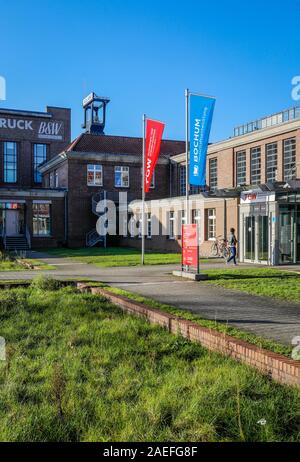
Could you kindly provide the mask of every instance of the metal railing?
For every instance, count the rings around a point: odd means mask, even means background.
[[[98,230],[94,229],[92,230],[86,234],[86,245],[87,247],[91,247],[95,245],[100,242],[104,242],[104,236],[100,236],[97,231]]]

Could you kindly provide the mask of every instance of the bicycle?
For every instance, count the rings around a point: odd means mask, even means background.
[[[217,236],[211,247],[211,256],[213,257],[217,257],[224,258],[226,261],[230,254],[230,249],[229,249],[227,240],[225,239],[220,235],[221,236]]]

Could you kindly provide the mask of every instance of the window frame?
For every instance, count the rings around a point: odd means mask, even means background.
[[[130,186],[130,167],[128,166],[115,166],[114,169],[114,187],[117,188],[129,188]],[[116,174],[120,172],[121,184],[122,185],[118,185],[116,182]],[[128,179],[128,183],[127,185],[125,184],[124,186],[124,180],[123,176],[127,171]]]
[[[211,191],[216,191],[214,190],[218,189],[218,158],[217,157],[209,159],[209,187]]]
[[[259,146],[251,148],[250,153],[250,184],[253,185],[257,185],[261,184],[261,175],[262,171],[261,156],[262,153],[261,146]],[[256,159],[253,157],[256,156]],[[256,161],[256,164],[253,163]]]
[[[216,237],[216,208],[210,208],[206,209],[206,227],[207,237],[207,241],[215,241]],[[211,234],[211,230],[212,228],[212,232]]]
[[[172,210],[168,212],[168,239],[171,240],[175,240],[175,212]],[[171,232],[172,229],[172,234]]]
[[[241,150],[236,152],[235,157],[236,173],[235,171],[236,181],[236,187],[238,187],[246,184],[247,180],[247,154],[246,150]],[[239,157],[243,157],[243,159],[239,159]],[[242,181],[238,181],[242,179],[244,180]]]
[[[283,180],[286,181],[292,180],[296,178],[297,176],[297,148],[296,137],[291,137],[293,138],[288,138],[284,140],[283,141]],[[292,163],[290,159],[288,163],[287,164],[286,160],[287,155],[291,156],[291,152],[293,152],[293,161]],[[288,143],[294,144],[293,145],[292,149],[289,148],[288,153],[286,147]],[[292,174],[287,174],[292,170],[293,170]],[[287,165],[290,167],[287,171]]]
[[[102,164],[87,164],[87,168],[86,172],[87,176],[87,186],[90,187],[102,187],[103,185],[103,168]],[[101,180],[98,184],[96,181],[97,173],[98,173],[100,172],[101,178]],[[90,182],[89,179],[89,174],[92,174],[93,180],[93,182]]]
[[[3,182],[7,184],[16,184],[18,181],[18,146],[17,142],[13,141],[4,141],[3,144]],[[8,159],[9,156],[6,150],[6,149],[9,144],[15,145],[14,146],[13,161],[9,160]],[[12,181],[8,181],[7,179],[7,175],[9,171],[13,171],[13,175],[14,180]],[[11,168],[7,168],[7,165],[11,165],[15,168],[9,169]]]
[[[52,204],[49,202],[33,202],[32,207],[32,221],[33,237],[44,238],[51,237],[52,235]],[[40,223],[39,219],[41,215],[40,216],[40,212],[38,209],[38,213],[35,213],[35,207],[40,208],[38,207],[43,205],[47,205],[49,207],[48,211],[49,223],[49,231],[47,234],[43,233],[40,232]],[[37,220],[37,227],[38,233],[34,232],[34,227],[35,227],[34,223],[35,217]]]
[[[277,180],[278,162],[278,144],[277,142],[273,142],[265,145],[265,163],[266,161],[265,170],[266,182],[273,182]],[[269,176],[269,172],[273,172],[271,176]],[[271,149],[274,148],[276,149]]]
[[[43,163],[47,161],[48,149],[48,145],[44,143],[33,143],[33,179],[35,184],[41,184],[42,182],[42,174],[38,172],[38,167]],[[38,154],[36,150],[39,146],[43,147],[43,156],[39,155]],[[37,161],[38,158],[42,159],[42,161],[38,162]]]

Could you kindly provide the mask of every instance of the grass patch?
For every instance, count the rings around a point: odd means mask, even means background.
[[[209,277],[207,283],[224,287],[228,289],[242,291],[254,295],[266,296],[278,299],[282,299],[300,303],[300,277],[297,273],[290,271],[278,270],[270,268],[264,268],[242,269],[238,268],[234,269],[215,270],[211,269],[205,270]]]
[[[99,267],[135,266],[140,265],[141,259],[141,254],[140,250],[122,247],[109,247],[107,248],[97,247],[91,248],[69,249],[68,248],[48,249],[42,250],[46,253],[57,257],[71,258],[72,260],[89,264],[93,264]],[[171,253],[145,252],[145,264],[148,265],[176,264],[181,264],[181,253]],[[207,259],[202,259],[202,263],[214,262],[217,260]]]
[[[16,262],[12,260],[13,261],[7,260],[2,260],[4,261],[0,261],[0,271],[6,272],[7,271],[24,271],[24,266],[23,266]]]
[[[290,357],[291,357],[292,347],[280,344],[272,340],[265,339],[254,334],[243,331],[224,323],[222,323],[212,320],[203,319],[198,315],[190,311],[184,310],[171,305],[161,303],[153,299],[129,292],[123,289],[109,286],[102,284],[105,289],[116,294],[122,295],[156,309],[164,311],[181,318],[192,321],[204,327],[210,328],[217,331],[248,342],[261,348]]]
[[[30,272],[30,269],[18,262],[14,260],[0,260],[0,272],[3,271],[3,272],[12,271],[25,271],[29,270]],[[55,266],[49,265],[45,263],[38,260],[32,259],[22,259],[23,262],[33,266],[36,266],[38,270],[52,270],[56,269]]]
[[[55,266],[51,265],[48,264],[42,261],[36,259],[32,259],[26,258],[27,259],[22,259],[22,263],[23,261],[26,264],[36,267],[33,269],[38,270],[55,270],[56,268]],[[24,265],[23,267],[21,263],[21,265],[24,270]]]
[[[242,441],[299,441],[299,390],[278,385],[251,369],[176,336],[171,335],[159,327],[148,324],[145,320],[124,314],[100,296],[79,293],[73,288],[58,288],[45,281],[40,285],[41,281],[35,283],[28,289],[17,289],[0,292],[0,333],[7,341],[7,361],[0,363],[0,441]],[[260,419],[266,419],[266,425],[259,425]]]

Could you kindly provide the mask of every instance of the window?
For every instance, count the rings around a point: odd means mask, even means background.
[[[236,185],[239,186],[246,184],[246,151],[240,151],[236,153]]]
[[[215,158],[209,160],[209,185],[211,190],[213,191],[217,189],[217,158]]]
[[[296,177],[296,141],[295,137],[284,141],[283,149],[284,177],[284,181],[286,181],[297,178]]]
[[[122,166],[119,166],[115,167],[115,187],[129,187],[129,167]]]
[[[186,167],[184,166],[180,166],[179,175],[179,181],[180,195],[182,196],[186,194]]]
[[[170,211],[169,214],[169,239],[174,239],[175,237],[174,230],[174,226],[175,218],[174,211]]]
[[[33,158],[34,168],[34,182],[37,183],[41,183],[42,181],[42,176],[40,172],[38,170],[39,165],[46,161],[47,157],[47,145],[43,144],[34,144],[33,148],[34,160]]]
[[[278,150],[277,143],[266,144],[266,180],[267,182],[271,182],[276,181],[277,173],[277,162]]]
[[[147,238],[150,239],[151,239],[152,235],[152,221],[151,212],[147,213]]]
[[[181,228],[180,226],[179,234],[183,233],[182,232],[182,226],[186,224],[186,210],[181,210],[180,213],[180,222]]]
[[[184,166],[180,166],[179,173],[179,195],[183,196],[184,195],[186,194],[186,167]],[[190,185],[190,193],[191,195],[195,194],[199,194],[201,192],[202,188],[198,186]]]
[[[250,167],[251,171],[251,185],[260,184],[261,180],[261,147],[251,148],[251,163]]]
[[[193,209],[192,212],[192,224],[197,224],[199,227],[200,221],[200,210],[198,209]]]
[[[4,145],[4,182],[7,183],[15,183],[17,180],[17,144],[14,142],[5,142]]]
[[[207,240],[212,240],[216,238],[216,213],[215,209],[207,209]]]
[[[49,236],[51,233],[51,228],[50,207],[50,203],[33,203],[33,235],[38,236]]]
[[[87,185],[90,186],[102,186],[103,184],[103,178],[102,165],[91,164],[87,164]]]

